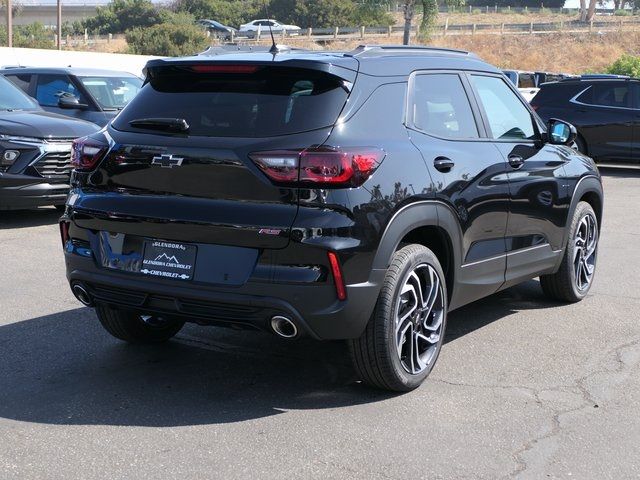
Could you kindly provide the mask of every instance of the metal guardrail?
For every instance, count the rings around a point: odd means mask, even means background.
[[[494,23],[450,24],[447,19],[445,24],[433,27],[430,35],[463,35],[486,34],[508,35],[527,34],[574,33],[591,33],[625,31],[640,29],[640,18],[605,21],[593,21],[589,23],[584,23],[574,20],[551,22],[506,23]],[[403,28],[399,26],[390,27],[342,27],[310,29],[303,29],[293,34],[286,32],[275,34],[277,42],[287,39],[305,39],[318,42],[327,42],[338,40],[361,39],[387,37],[398,37],[403,35]],[[265,38],[269,35],[268,31],[263,31],[250,38],[244,38],[248,41],[258,41]],[[419,26],[413,26],[412,31],[412,36],[420,35]],[[244,40],[239,36],[236,40]]]

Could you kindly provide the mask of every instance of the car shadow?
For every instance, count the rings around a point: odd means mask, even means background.
[[[0,326],[0,416],[19,421],[66,425],[175,426],[230,423],[277,415],[289,410],[337,408],[391,400],[397,395],[368,388],[358,383],[350,364],[345,342],[318,342],[308,339],[286,341],[265,333],[240,332],[210,327],[187,326],[174,340],[159,346],[133,346],[116,341],[103,331],[90,308],[79,308],[58,313]],[[537,282],[529,282],[450,314],[448,338],[450,342],[523,309],[557,307],[557,303],[541,302]]]
[[[0,211],[0,230],[5,229],[9,229],[26,228],[47,225],[51,225],[57,223],[61,215],[59,211],[52,207],[45,207],[41,208],[28,210],[18,210]]]
[[[599,165],[598,169],[602,177],[627,178],[640,178],[640,163],[634,168],[614,167],[603,165]]]

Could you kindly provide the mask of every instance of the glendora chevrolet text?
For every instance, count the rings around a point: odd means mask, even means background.
[[[175,335],[186,322],[270,331],[284,338],[347,339],[355,368],[363,382],[387,390],[406,391],[418,387],[433,369],[444,341],[448,311],[537,276],[548,297],[574,303],[585,297],[594,279],[603,209],[603,193],[598,170],[591,159],[572,148],[576,135],[575,127],[555,117],[544,124],[499,70],[467,52],[435,48],[361,47],[346,53],[297,51],[259,52],[215,52],[195,57],[151,60],[147,65],[145,83],[140,92],[104,130],[74,141],[72,187],[60,225],[69,284],[79,301],[94,307],[104,328],[115,337],[132,343],[163,342]]]

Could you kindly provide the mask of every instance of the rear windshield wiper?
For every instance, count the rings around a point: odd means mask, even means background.
[[[190,127],[186,120],[182,118],[142,118],[140,119],[136,119],[129,121],[129,125],[135,128],[173,132],[184,133],[188,132]]]

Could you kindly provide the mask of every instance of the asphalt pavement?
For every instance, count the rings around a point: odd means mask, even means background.
[[[640,174],[631,170],[604,171],[605,215],[595,282],[589,296],[579,304],[567,305],[546,301],[537,281],[530,281],[451,313],[446,342],[434,372],[420,389],[400,396],[372,390],[356,383],[343,342],[285,341],[268,334],[239,332],[209,327],[189,326],[165,346],[144,347],[122,344],[103,331],[91,310],[80,305],[71,294],[66,283],[55,209],[0,213],[0,479],[343,479],[482,479],[515,478],[629,479],[640,477]]]

